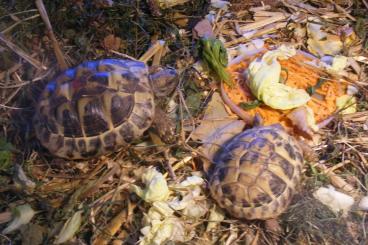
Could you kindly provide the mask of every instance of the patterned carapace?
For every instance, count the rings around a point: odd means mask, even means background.
[[[85,62],[74,68],[68,69],[47,84],[38,102],[34,119],[36,134],[42,145],[48,149],[50,153],[63,158],[72,159],[83,159],[101,155],[105,153],[114,151],[139,137],[151,126],[155,110],[154,101],[154,93],[151,85],[148,67],[144,63],[136,61],[113,59],[102,60]],[[175,72],[170,71],[170,76],[175,76]]]
[[[219,204],[222,207],[235,217],[249,219],[266,219],[275,218],[287,208],[295,191],[295,189],[300,180],[302,168],[303,160],[302,150],[294,138],[289,135],[278,123],[273,125],[257,127],[247,130],[231,139],[219,150],[214,159],[215,162],[209,174],[209,182],[211,193],[214,198]]]

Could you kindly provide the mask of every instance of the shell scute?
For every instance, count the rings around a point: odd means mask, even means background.
[[[47,84],[40,97],[36,110],[34,121],[36,134],[41,143],[45,147],[54,155],[69,159],[80,159],[94,157],[120,148],[140,136],[151,126],[154,112],[154,98],[148,76],[148,68],[144,63],[137,61],[109,59],[85,62],[73,68],[68,69]]]
[[[303,162],[302,153],[300,148],[292,137],[286,133],[282,127],[275,125],[270,126],[256,127],[248,130],[236,136],[225,144],[218,152],[215,156],[214,161],[215,162],[209,174],[209,183],[211,193],[221,207],[225,208],[229,213],[238,218],[255,219],[267,219],[276,217],[284,211],[290,202],[295,189],[300,179],[301,171]]]

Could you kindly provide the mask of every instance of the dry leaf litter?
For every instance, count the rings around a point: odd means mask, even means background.
[[[127,3],[116,1],[78,1],[47,3],[37,0],[35,5],[24,1],[9,4],[3,0],[0,6],[0,78],[1,106],[0,173],[0,244],[259,244],[367,244],[368,133],[367,74],[368,20],[365,13],[368,9],[366,1],[223,1],[131,1]],[[153,131],[127,149],[99,158],[76,162],[58,159],[41,152],[27,121],[38,89],[60,69],[91,59],[99,59],[105,57],[136,59],[155,65],[162,64],[174,67],[180,72],[180,84],[172,97],[167,99],[166,112],[176,121],[178,141],[175,145],[164,145]],[[209,194],[205,173],[218,149],[224,141],[241,132],[247,124],[244,117],[260,113],[265,123],[280,122],[291,129],[291,133],[307,141],[313,148],[317,159],[304,165],[302,183],[287,212],[279,217],[279,224],[268,225],[261,221],[248,221],[235,219],[219,208]],[[229,57],[228,70],[236,83],[235,88],[222,87],[195,54],[193,44],[203,37],[212,37],[222,41]]]

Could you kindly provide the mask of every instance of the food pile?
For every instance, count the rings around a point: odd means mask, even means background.
[[[228,67],[228,70],[231,74],[235,82],[235,86],[233,88],[225,84],[225,90],[232,101],[252,115],[258,114],[263,118],[265,125],[280,123],[292,132],[296,129],[289,115],[294,108],[304,107],[309,126],[318,131],[316,124],[326,119],[338,110],[347,105],[346,97],[353,101],[354,97],[348,95],[348,82],[342,78],[337,78],[332,76],[323,70],[312,65],[313,59],[305,54],[297,52],[289,48],[287,56],[277,59],[276,57],[271,61],[278,64],[275,72],[271,65],[264,67],[263,70],[257,70],[258,74],[252,76],[252,70],[260,62],[259,59],[264,60],[266,55],[276,51],[268,51],[263,54],[258,54],[241,61]],[[284,47],[277,50],[282,53],[286,48]]]

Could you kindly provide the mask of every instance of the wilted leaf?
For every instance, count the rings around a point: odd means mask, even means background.
[[[23,225],[29,223],[30,221],[33,217],[35,213],[35,212],[29,204],[24,204],[26,205],[21,205],[14,208],[13,213],[13,219],[9,225],[2,231],[3,234],[7,234],[13,232],[13,231],[18,229]]]
[[[160,8],[163,9],[165,9],[173,7],[177,5],[181,5],[189,1],[190,0],[155,0]]]
[[[173,15],[174,23],[180,27],[186,27],[188,23],[188,18],[187,16],[182,14],[178,12],[175,12]]]
[[[345,214],[349,211],[354,203],[354,199],[350,196],[335,190],[335,188],[331,186],[327,187],[329,188],[323,187],[321,187],[316,191],[313,194],[314,197],[327,206],[334,212],[337,213],[341,211]]]
[[[230,3],[229,1],[217,0],[211,0],[211,5],[212,7],[221,9],[227,7]]]
[[[220,222],[224,220],[225,216],[222,210],[215,205],[211,210],[210,213],[208,220],[208,224],[206,228],[207,233],[208,232],[214,229]]]
[[[300,107],[295,109],[286,116],[291,120],[291,121],[294,126],[303,134],[309,138],[313,138],[314,132],[317,132],[319,128],[316,124],[313,111],[308,107],[306,106],[302,106]]]
[[[106,36],[103,41],[103,45],[106,49],[119,50],[121,44],[121,40],[120,38],[113,35],[114,34],[109,34],[111,35]]]
[[[272,108],[284,110],[295,108],[305,104],[310,100],[309,95],[303,90],[290,87],[284,84],[280,83],[281,65],[278,61],[278,59],[284,60],[295,55],[297,50],[283,45],[276,49],[265,53],[261,59],[257,59],[251,62],[248,69],[248,73],[249,87],[252,93],[256,98]]]
[[[189,189],[198,186],[202,186],[200,185],[204,184],[204,179],[198,176],[193,175],[188,177],[183,181],[176,186],[176,188],[184,188]]]
[[[182,193],[182,197],[179,201],[179,198],[177,197],[173,200],[168,203],[170,207],[177,211],[181,210],[183,215],[187,218],[197,219],[203,217],[208,211],[208,206],[207,202],[201,194],[201,188],[198,186],[194,187],[190,187],[193,189]]]
[[[46,228],[37,224],[35,224],[29,223],[28,225],[24,226],[25,227],[21,229],[22,240],[22,244],[25,245],[41,245],[43,241],[43,237],[45,236],[47,232]]]
[[[36,184],[30,179],[28,177],[25,173],[22,168],[19,164],[15,164],[14,166],[15,170],[14,180],[15,184],[16,185],[21,189],[29,192],[33,191],[36,186]]]
[[[200,126],[197,127],[192,134],[191,137],[193,140],[197,140],[205,142],[209,142],[211,135],[224,126],[228,124],[239,120],[231,119],[226,111],[225,106],[221,97],[219,93],[215,92],[212,96],[211,100],[208,104],[201,122]],[[240,123],[244,128],[244,123]]]
[[[309,37],[307,41],[308,46],[308,50],[315,55],[321,56],[328,55],[336,55],[340,53],[343,47],[343,44],[339,36],[335,35],[328,34],[322,30],[322,24],[314,23],[308,23],[307,25],[308,35]]]
[[[337,55],[333,58],[331,67],[327,67],[327,71],[331,73],[335,73],[338,74],[342,72],[348,64],[348,57],[339,55]]]
[[[54,243],[55,244],[60,244],[65,242],[69,240],[74,237],[75,234],[79,229],[81,225],[82,221],[82,215],[83,211],[78,211],[74,213],[73,216],[68,219],[65,223],[62,229],[56,239]]]
[[[169,241],[174,242],[184,242],[187,240],[185,234],[185,227],[182,220],[175,217],[171,217],[160,221],[159,219],[150,226],[147,226],[141,229],[141,232],[144,236],[140,238],[140,245],[157,245],[164,244]]]
[[[142,176],[142,182],[146,185],[145,189],[143,189],[135,185],[132,185],[132,190],[140,197],[147,202],[151,202],[162,201],[167,200],[167,199],[169,195],[169,191],[166,180],[163,175],[154,168],[149,168]]]
[[[343,114],[347,114],[354,113],[357,111],[356,104],[356,99],[354,96],[348,95],[345,95],[341,96],[336,99],[336,103],[337,109],[345,109],[340,112]]]
[[[361,210],[368,211],[368,196],[365,196],[360,200],[359,205],[358,205]]]

